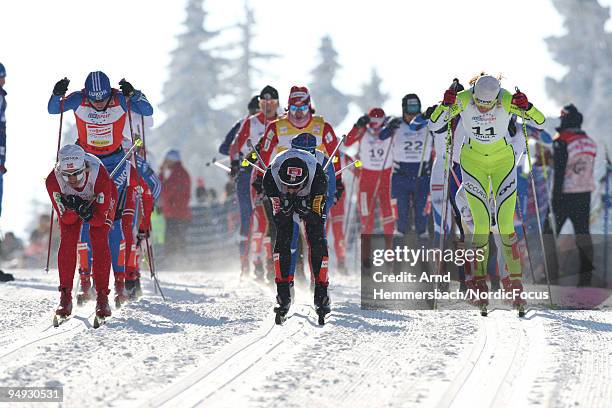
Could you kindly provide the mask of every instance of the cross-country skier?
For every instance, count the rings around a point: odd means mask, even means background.
[[[328,251],[324,228],[326,216],[326,196],[328,192],[327,179],[323,169],[314,156],[306,151],[291,149],[291,150],[277,154],[264,175],[263,188],[266,196],[270,200],[277,232],[274,248],[274,258],[276,277],[278,307],[275,310],[277,314],[277,323],[281,323],[286,316],[291,302],[291,288],[293,284],[293,276],[291,272],[291,244],[295,218],[304,221],[310,252],[310,264],[315,283],[314,303],[317,309],[320,324],[324,323],[324,316],[331,310],[327,291],[328,283]]]
[[[7,105],[6,98],[7,93],[4,89],[6,73],[4,65],[0,62],[0,216],[2,211],[3,185],[3,177],[6,172],[5,162],[6,158],[6,116],[5,114]]]
[[[387,120],[384,110],[380,108],[371,108],[367,114],[360,117],[347,135],[346,146],[350,146],[355,143],[359,143],[358,157],[362,163],[359,173],[358,198],[358,208],[360,213],[362,229],[361,234],[372,234],[374,227],[374,218],[376,205],[380,205],[384,235],[392,235],[395,221],[391,205],[390,186],[392,164],[392,158],[389,150],[391,146],[391,139],[380,140],[379,135]]]
[[[303,133],[294,137],[291,141],[291,147],[288,152],[295,149],[305,151],[315,156],[320,165],[324,167],[325,173],[327,177],[328,187],[326,204],[327,216],[327,222],[329,222],[330,207],[332,208],[340,204],[334,202],[336,192],[335,185],[335,172],[333,166],[329,165],[325,168],[328,160],[324,153],[316,149],[317,145],[317,141],[314,135],[307,133]],[[294,220],[294,228],[291,245],[292,260],[291,265],[291,274],[295,275],[296,267],[299,267],[298,257],[301,252],[299,247],[301,234],[303,243],[305,235],[300,233],[300,223]],[[314,280],[311,275],[311,283],[314,284]],[[328,233],[328,227],[324,232]]]
[[[58,258],[60,302],[55,314],[64,318],[72,313],[72,298],[71,294],[77,258],[76,250],[82,224],[87,223],[90,227],[90,231],[93,253],[93,272],[97,294],[96,315],[100,317],[107,317],[112,314],[107,300],[110,292],[108,288],[111,259],[108,236],[114,213],[117,196],[117,190],[108,173],[100,161],[94,155],[88,154],[78,145],[67,145],[60,149],[58,162],[46,179],[46,187],[59,220],[61,237]]]
[[[267,267],[270,280],[273,275],[273,266],[271,262],[271,243],[268,216],[260,194],[251,185],[257,175],[262,176],[262,174],[254,174],[251,166],[243,167],[239,164],[244,157],[253,160],[250,155],[252,152],[247,143],[249,139],[254,147],[261,138],[267,125],[278,118],[279,97],[278,92],[274,87],[267,85],[262,90],[258,96],[258,112],[243,120],[236,137],[229,147],[232,173],[236,181],[236,190],[241,217],[240,236],[240,242],[241,276],[247,276],[249,272],[248,258],[249,254],[249,240],[253,241],[253,253],[254,271],[257,278],[262,280],[264,273],[262,255],[264,249],[269,259]]]
[[[109,77],[101,71],[90,72],[85,81],[84,89],[72,93],[64,98],[70,81],[65,78],[56,83],[48,103],[48,113],[57,115],[62,111],[74,110],[78,135],[77,144],[87,152],[96,156],[100,159],[108,172],[112,172],[121,161],[125,153],[122,147],[123,136],[131,138],[128,116],[129,110],[144,116],[151,116],[154,110],[142,92],[133,88],[131,83],[124,80],[120,81],[120,90],[111,87]],[[119,258],[126,253],[120,249],[124,234],[120,223],[128,191],[130,163],[125,161],[121,170],[116,172],[114,181],[119,194],[115,212],[116,220],[110,234],[110,243],[114,270],[116,274],[115,289],[118,297],[124,297],[124,270]],[[87,242],[87,228],[83,228],[81,242]]]
[[[523,291],[521,266],[516,243],[516,236],[514,228],[514,218],[516,202],[516,160],[514,148],[511,144],[508,127],[512,115],[524,116],[536,126],[540,128],[546,118],[528,101],[525,94],[518,91],[513,95],[501,87],[498,78],[482,73],[471,81],[472,88],[460,92],[450,89],[445,92],[443,101],[430,116],[433,128],[442,128],[448,119],[459,115],[467,135],[462,146],[460,158],[464,186],[474,223],[473,245],[478,250],[484,251],[485,259],[488,259],[488,242],[491,225],[491,216],[488,202],[490,193],[489,185],[491,184],[496,206],[498,228],[502,238],[504,256],[513,287],[518,293]],[[485,279],[486,271],[486,262],[477,262],[474,271],[474,289],[483,292],[489,291]],[[518,294],[512,302],[519,308],[519,314],[523,313],[524,302]],[[481,299],[480,305],[486,315],[487,299]]]
[[[427,136],[428,130],[427,126],[428,122],[421,114],[421,103],[419,98],[416,94],[412,93],[404,96],[402,100],[402,118],[392,118],[379,134],[380,140],[386,140],[393,137],[392,151],[393,157],[393,172],[391,182],[391,194],[397,205],[397,231],[402,234],[406,234],[410,227],[409,213],[411,201],[414,205],[415,231],[420,238],[426,238],[427,215],[425,211],[429,189],[431,163],[432,141]]]

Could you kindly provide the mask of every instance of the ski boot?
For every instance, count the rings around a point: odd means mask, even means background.
[[[92,296],[91,295],[91,290],[92,286],[90,276],[85,274],[80,274],[80,284],[79,291],[77,294],[77,306],[81,306],[91,300]]]
[[[289,310],[291,303],[291,286],[293,286],[293,282],[282,282],[277,284],[277,299],[278,306],[274,308],[275,315],[275,324],[280,325],[287,320],[287,314]]]
[[[264,277],[265,273],[262,261],[261,260],[258,260],[254,261],[254,271],[255,279],[262,282],[264,281]]]
[[[315,285],[314,296],[314,303],[316,312],[318,316],[318,324],[322,326],[325,324],[325,316],[331,312],[330,304],[330,300],[328,295],[327,286],[326,284],[319,283]]]
[[[241,263],[241,270],[240,279],[241,281],[249,279],[250,271],[248,263]]]
[[[467,291],[467,287],[466,282],[465,280],[461,280],[459,286],[459,290],[461,293],[465,293]]]
[[[106,319],[112,315],[111,311],[110,306],[108,302],[108,297],[109,289],[104,292],[99,292],[97,296],[96,311],[96,315],[94,319],[93,327],[97,329],[98,328],[105,323]]]
[[[523,287],[521,279],[515,279],[511,281],[513,298],[512,305],[516,308],[519,317],[524,317],[526,313],[526,301],[520,296],[523,292]]]
[[[483,295],[484,293],[488,293],[488,287],[486,281],[484,277],[479,279],[475,278],[471,280],[466,283],[469,291],[470,289],[473,291],[472,295],[476,296],[471,299],[471,303],[475,305],[479,308],[481,316],[487,317],[488,313],[488,298]]]
[[[114,300],[115,302],[115,306],[118,310],[124,303],[126,303],[128,299],[128,296],[125,291],[125,281],[123,280],[115,279],[115,296]]]
[[[129,300],[132,301],[137,300],[136,285],[136,280],[130,280],[126,279],[125,282],[124,292]]]
[[[501,281],[502,287],[504,292],[511,292],[512,290],[512,283],[509,276],[507,276],[501,279]]]
[[[66,287],[59,287],[60,295],[60,302],[55,312],[55,315],[53,321],[53,326],[57,327],[66,320],[68,319],[71,314],[72,310],[72,298],[71,289]]]

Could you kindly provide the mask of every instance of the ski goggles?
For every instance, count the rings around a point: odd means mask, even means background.
[[[64,180],[64,181],[68,182],[70,177],[75,177],[78,182],[82,181],[85,175],[85,168],[83,168],[72,172],[67,172],[63,171],[62,170],[61,175]]]
[[[291,113],[295,113],[299,111],[303,113],[306,113],[309,109],[310,108],[309,105],[303,105],[299,106],[293,105],[291,105],[289,106],[289,110]]]
[[[378,128],[382,126],[384,122],[385,118],[372,117],[369,122],[368,125],[369,127],[374,128]]]

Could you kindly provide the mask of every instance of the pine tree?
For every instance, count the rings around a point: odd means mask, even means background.
[[[268,75],[265,69],[258,68],[256,64],[259,61],[266,61],[279,56],[277,54],[263,53],[253,50],[252,42],[255,35],[255,21],[253,9],[249,7],[248,1],[245,1],[245,22],[237,24],[241,34],[241,38],[237,46],[240,50],[240,57],[235,60],[234,64],[236,68],[233,74],[228,78],[227,82],[233,86],[232,92],[235,97],[235,101],[230,110],[238,117],[242,117],[246,112],[246,107],[251,98],[261,90],[253,86],[253,78],[255,74],[261,74]]]
[[[546,39],[549,50],[556,61],[568,68],[568,72],[558,81],[550,77],[546,78],[546,89],[550,96],[560,104],[564,104],[571,100],[580,110],[587,111],[591,101],[591,95],[594,90],[594,82],[602,70],[608,71],[611,61],[610,34],[605,32],[604,27],[609,15],[609,8],[600,6],[597,0],[553,0],[553,4],[565,18],[564,27],[568,30],[565,35],[557,37],[550,37]]]
[[[222,183],[225,178],[220,178],[217,170],[204,168],[204,163],[209,161],[217,152],[217,148],[232,122],[231,116],[219,109],[214,102],[228,91],[225,81],[220,80],[222,72],[226,69],[228,61],[217,55],[219,50],[206,45],[220,33],[216,31],[208,31],[203,27],[207,13],[203,9],[203,0],[188,0],[186,9],[185,32],[178,36],[178,46],[172,53],[172,59],[169,69],[169,78],[163,88],[164,102],[159,106],[168,116],[153,137],[147,139],[160,159],[163,159],[163,151],[168,148],[176,148],[181,151],[184,163],[190,171],[192,179],[204,175],[213,183],[218,178]]]
[[[312,84],[310,88],[312,101],[317,113],[323,116],[334,127],[340,125],[348,113],[348,105],[350,102],[350,98],[335,88],[333,82],[340,65],[338,62],[338,54],[334,48],[330,36],[323,37],[319,48],[320,62],[312,71]]]
[[[371,107],[382,107],[388,99],[388,94],[382,92],[381,87],[382,80],[378,75],[377,71],[373,68],[371,72],[370,81],[362,86],[362,90],[361,95],[355,96],[354,101],[365,114]]]

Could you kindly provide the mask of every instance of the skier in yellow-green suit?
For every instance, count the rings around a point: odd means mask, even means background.
[[[461,116],[461,123],[467,132],[461,148],[460,161],[463,179],[462,184],[466,193],[474,224],[473,246],[484,251],[485,261],[476,263],[474,270],[473,290],[487,292],[486,271],[488,255],[488,239],[491,226],[491,210],[489,206],[489,193],[493,194],[495,202],[495,216],[503,245],[503,251],[513,291],[513,305],[523,311],[525,301],[519,296],[523,292],[521,267],[514,225],[514,217],[516,202],[516,183],[517,178],[515,150],[512,145],[515,137],[525,138],[522,132],[517,132],[514,136],[510,134],[509,123],[513,115],[523,118],[533,126],[541,129],[545,119],[544,115],[529,102],[526,95],[517,90],[514,95],[502,88],[498,79],[492,76],[482,73],[470,82],[472,87],[458,93],[452,90],[445,91],[443,102],[431,115],[432,131],[443,128],[450,117]],[[487,299],[479,299],[476,303],[486,310]]]

